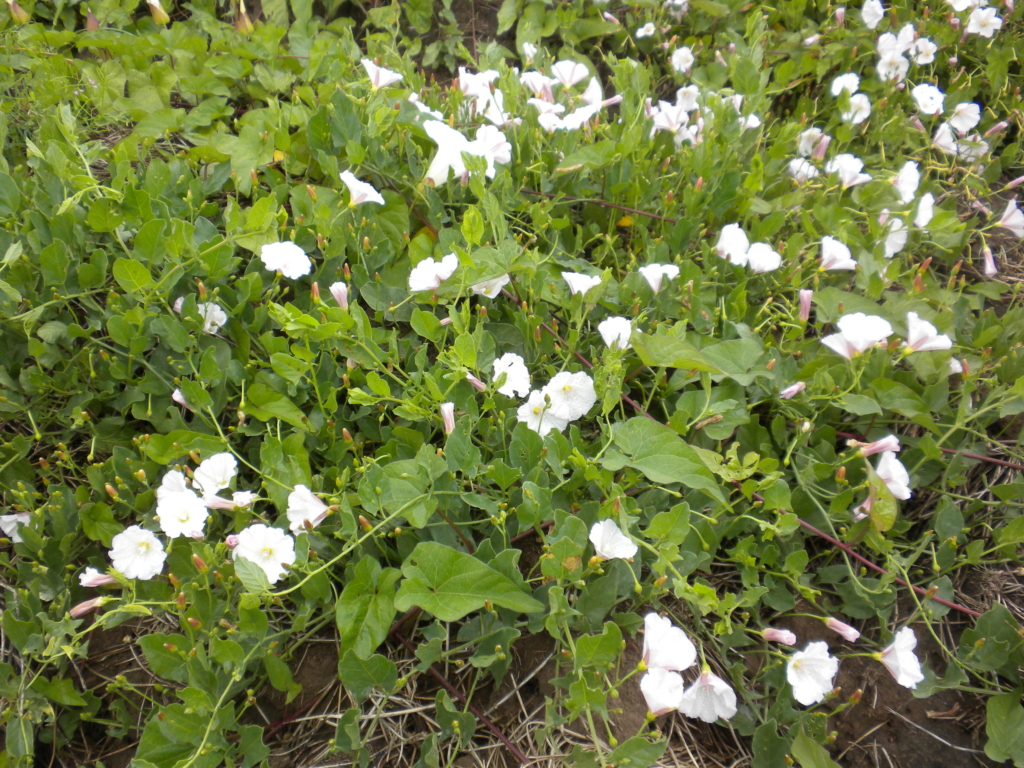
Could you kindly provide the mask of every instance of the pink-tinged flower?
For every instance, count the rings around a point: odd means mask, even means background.
[[[655,294],[660,291],[664,278],[674,279],[678,276],[680,271],[678,266],[674,265],[653,264],[638,268],[638,271],[648,283]]]
[[[1005,209],[997,225],[1011,231],[1017,237],[1024,238],[1024,213],[1018,208],[1016,196],[1008,201]]]
[[[80,574],[79,581],[81,586],[89,588],[98,587],[118,583],[114,577],[101,573],[96,569],[91,567],[87,567],[84,572]]]
[[[822,641],[811,642],[803,651],[796,652],[791,656],[787,666],[787,679],[793,688],[794,698],[803,705],[808,706],[821,702],[833,688],[833,681],[838,671],[839,661],[828,653],[828,644]]]
[[[172,401],[194,413],[195,409],[186,401],[183,394],[180,389],[176,388],[172,393],[171,397]]]
[[[551,72],[554,78],[566,88],[570,87],[581,81],[590,75],[588,68],[583,64],[568,60],[562,60],[552,65]]]
[[[617,559],[628,559],[634,557],[638,551],[638,546],[634,541],[621,532],[616,522],[611,519],[606,519],[593,524],[589,534],[589,539],[595,548],[596,555],[604,560]]]
[[[838,155],[830,161],[825,167],[826,172],[837,174],[844,189],[871,181],[871,175],[861,172],[864,163],[852,154],[844,153]]]
[[[867,28],[871,30],[875,29],[884,17],[885,13],[880,0],[866,0],[861,11],[861,18]]]
[[[349,208],[353,207],[360,204],[367,202],[384,205],[385,201],[377,189],[370,184],[360,180],[350,171],[345,171],[340,173],[340,178],[349,190],[350,196]]]
[[[632,333],[632,325],[629,319],[622,317],[610,317],[601,322],[598,326],[598,330],[604,341],[609,348],[621,350],[629,349],[631,345],[629,341]]]
[[[572,296],[578,293],[585,294],[602,283],[602,276],[592,276],[569,271],[560,273],[568,285]]]
[[[347,284],[343,282],[334,282],[329,288],[331,295],[343,310],[347,310],[349,307],[349,292]]]
[[[850,248],[837,239],[826,235],[822,240],[821,247],[821,270],[855,270],[859,264],[852,258]]]
[[[919,660],[914,652],[917,644],[916,636],[910,627],[903,627],[895,634],[893,642],[877,655],[878,659],[882,662],[901,686],[911,689],[916,689],[917,685],[925,679]]]
[[[866,457],[887,451],[898,452],[902,449],[898,437],[894,435],[889,435],[881,439],[871,442],[863,442],[853,439],[846,441],[849,447],[859,449],[860,455]]]
[[[812,289],[800,289],[798,294],[799,296],[799,318],[801,322],[808,322],[812,305],[813,293],[814,293]]]
[[[445,256],[439,261],[428,258],[419,261],[409,274],[409,290],[415,292],[436,290],[440,287],[442,282],[451,277],[459,266],[458,257],[453,253]]]
[[[845,24],[845,15],[846,11],[845,6],[841,6],[836,9],[835,14],[836,25],[842,28]]]
[[[229,550],[233,550],[237,547],[239,543],[239,539],[238,535],[230,534],[225,539],[225,544]]]
[[[517,421],[526,424],[528,428],[543,436],[552,430],[560,432],[569,424],[568,420],[560,418],[552,413],[550,403],[541,390],[530,391],[527,401],[517,409]]]
[[[803,45],[807,47],[813,46],[819,41],[821,36],[819,34],[815,34],[808,37],[803,40]]]
[[[812,159],[819,162],[823,161],[825,157],[832,138],[826,134],[822,134],[815,145],[812,155]]]
[[[779,395],[780,399],[791,399],[806,389],[806,383],[801,381],[793,384],[780,391]]]
[[[831,630],[839,634],[850,643],[856,642],[859,638],[861,633],[853,627],[833,617],[829,617],[825,622],[826,626]]]
[[[892,328],[889,322],[880,317],[867,315],[863,313],[854,313],[843,316],[837,323],[840,333],[835,334],[822,338],[821,342],[845,358],[850,359],[883,342],[892,334]]]
[[[1009,127],[1009,123],[1006,121],[1000,121],[987,130],[984,135],[985,138],[990,138],[1005,130]]]
[[[307,521],[310,528],[314,528],[325,519],[329,511],[328,507],[304,485],[300,484],[295,486],[293,491],[288,496],[286,513],[289,523],[289,528],[294,534],[306,530]]]
[[[498,277],[475,284],[471,286],[471,291],[475,294],[484,296],[492,299],[497,297],[500,293],[503,287],[510,282],[510,277],[507,273]]]
[[[455,425],[455,406],[453,402],[440,403],[439,409],[443,422],[444,430],[446,435],[450,435],[454,431]]]
[[[978,34],[983,37],[988,38],[992,38],[997,31],[1002,27],[1003,21],[997,14],[997,8],[979,8],[974,9],[971,13],[966,28],[966,34]]]
[[[241,557],[260,567],[266,575],[270,583],[274,584],[286,574],[286,568],[295,562],[294,540],[282,530],[261,524],[256,524],[248,527],[238,534],[236,547],[232,551],[232,557],[236,560]]]
[[[364,58],[360,61],[369,76],[371,87],[375,91],[381,88],[386,87],[402,80],[403,76],[396,72],[377,66],[373,61]]]
[[[678,710],[688,717],[701,720],[707,723],[715,723],[718,719],[729,720],[737,713],[737,698],[735,692],[728,683],[706,669],[700,676],[682,695]]]
[[[993,277],[998,273],[998,269],[992,253],[991,249],[987,247],[983,249],[983,274],[987,277]]]
[[[665,714],[678,708],[683,695],[684,685],[682,677],[676,672],[660,668],[652,668],[641,677],[640,688],[651,715],[658,716]]]
[[[216,495],[204,495],[201,500],[202,504],[208,509],[234,510],[236,506],[235,501]]]
[[[477,391],[482,392],[486,390],[487,385],[482,381],[473,375],[468,373],[467,372],[466,377],[467,382]]]
[[[886,451],[882,453],[875,471],[885,484],[894,497],[901,500],[906,500],[912,497],[912,492],[909,487],[909,474],[904,466],[896,457],[895,452]]]
[[[816,127],[812,127],[803,131],[798,137],[797,142],[797,146],[798,154],[802,157],[810,157],[821,137],[825,135],[822,130]]]
[[[783,629],[769,628],[762,631],[763,638],[767,641],[774,642],[789,646],[794,646],[797,641],[797,636],[791,631]]]
[[[157,576],[162,570],[167,556],[163,545],[152,532],[134,524],[112,538],[112,549],[108,552],[114,568],[127,578],[147,580]]]
[[[534,96],[544,101],[549,102],[553,102],[552,86],[558,84],[558,79],[548,77],[537,71],[528,71],[520,75],[520,82],[532,92]]]
[[[70,611],[71,618],[78,618],[94,611],[101,607],[112,599],[105,596],[99,596],[83,602],[73,607]]]
[[[682,629],[673,625],[670,619],[652,612],[645,615],[645,627],[642,660],[648,669],[662,669],[678,672],[688,669],[696,662],[697,652],[693,643]]]
[[[952,339],[947,335],[938,333],[934,325],[920,318],[916,312],[908,312],[907,316],[908,334],[904,347],[905,354],[922,351],[933,351],[946,350],[952,348]]]

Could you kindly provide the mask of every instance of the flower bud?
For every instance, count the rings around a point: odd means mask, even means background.
[[[70,614],[72,618],[78,618],[87,614],[101,607],[112,599],[108,597],[100,596],[91,599],[78,604],[71,609]]]
[[[311,286],[311,297],[313,301],[318,303],[321,301],[320,290],[317,282],[315,280]]]
[[[200,621],[194,617],[187,617],[186,622],[195,630],[199,630],[202,626]]]
[[[366,517],[362,515],[359,515],[358,518],[359,525],[366,531],[372,530],[372,526]]]
[[[199,572],[204,574],[208,571],[208,567],[202,558],[201,558],[196,554],[192,555],[193,562]]]
[[[31,16],[18,4],[17,0],[8,0],[9,11],[12,18],[17,24],[22,25],[31,21]]]
[[[766,628],[762,633],[763,638],[768,641],[775,642],[789,646],[794,646],[797,642],[797,638],[795,634],[789,630],[770,628]]]
[[[994,277],[999,271],[990,248],[987,247],[983,249],[983,274],[987,277]]]
[[[1010,124],[1006,121],[1000,121],[991,127],[984,135],[985,138],[990,138],[995,135],[1005,130]]]
[[[829,145],[831,141],[831,137],[826,134],[822,134],[819,138],[812,152],[812,159],[820,162],[824,160]]]
[[[239,540],[239,536],[232,534],[226,537],[225,543],[228,549],[233,549],[238,546]]]
[[[836,9],[835,16],[837,26],[842,27],[845,23],[845,7],[841,6]]]
[[[800,305],[799,318],[801,322],[808,322],[812,304],[813,290],[809,289],[801,289],[799,292],[799,299]]]
[[[486,390],[487,385],[472,374],[467,374],[466,379],[471,386],[478,391],[482,392]]]
[[[163,8],[159,0],[147,0],[150,12],[154,22],[158,25],[164,26],[169,23],[170,19],[168,15]]]
[[[97,19],[92,12],[90,8],[86,7],[87,15],[86,27],[87,31],[99,31],[100,25]]]

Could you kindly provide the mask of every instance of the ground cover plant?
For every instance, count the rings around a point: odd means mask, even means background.
[[[222,765],[709,765],[724,760],[764,768],[878,764],[878,737],[890,765],[1024,764],[1021,570],[1024,371],[1021,287],[1020,10],[977,0],[883,2],[674,0],[668,2],[324,3],[24,3],[8,0],[0,64],[0,410],[1,764],[211,768]]]

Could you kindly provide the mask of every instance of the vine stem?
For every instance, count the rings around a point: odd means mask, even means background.
[[[958,454],[967,458],[987,462],[996,465],[1024,472],[1024,465],[1011,462],[983,455],[939,446],[939,450],[947,454],[954,455]],[[857,434],[837,431],[835,435],[848,439],[853,439],[863,441],[863,438]]]
[[[557,195],[552,193],[546,193],[529,189],[521,189],[520,192],[524,194],[546,197],[550,199],[557,199],[558,202],[574,202],[587,203],[623,211],[629,213],[666,222],[674,225],[679,220],[661,216],[661,215],[624,206],[597,199],[581,198]]]

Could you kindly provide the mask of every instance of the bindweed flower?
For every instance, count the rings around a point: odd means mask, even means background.
[[[552,430],[560,432],[568,425],[569,421],[558,417],[552,412],[550,405],[543,391],[535,390],[530,392],[527,401],[517,409],[517,421],[526,424],[528,428],[543,436]]]
[[[157,576],[162,570],[167,556],[163,545],[152,532],[134,524],[112,538],[112,549],[108,552],[114,568],[127,578],[147,580]]]
[[[685,46],[674,51],[670,58],[671,67],[678,73],[685,75],[689,74],[694,63],[695,59],[690,48]]]
[[[306,530],[307,521],[310,528],[314,528],[324,520],[328,513],[328,507],[303,484],[295,485],[293,490],[288,496],[286,513],[289,524],[289,528],[294,534]]]
[[[861,313],[853,313],[842,316],[836,324],[840,332],[820,339],[820,342],[847,359],[851,359],[885,341],[892,332],[892,328],[889,322],[880,317]]]
[[[466,375],[466,381],[477,391],[482,392],[486,390],[487,385],[482,381],[473,375],[468,373]]]
[[[839,634],[850,643],[856,642],[859,638],[861,633],[853,627],[833,617],[829,617],[825,621],[826,626],[831,630]]]
[[[343,282],[334,282],[329,288],[330,293],[341,309],[348,310],[349,306],[349,292],[347,284]]]
[[[18,532],[19,526],[28,526],[31,516],[27,513],[16,513],[7,515],[0,515],[0,531],[14,543],[19,543],[23,541]]]
[[[823,161],[825,157],[832,138],[826,134],[822,134],[815,145],[812,155],[812,159],[819,162]]]
[[[257,493],[250,491],[237,491],[232,494],[232,501],[236,508],[247,508],[251,506],[258,497]]]
[[[495,70],[488,70],[478,73],[471,73],[461,66],[458,69],[458,86],[465,95],[473,99],[488,99],[491,95],[491,87],[500,74]]]
[[[650,713],[655,716],[663,715],[678,708],[684,691],[684,685],[682,677],[678,673],[660,668],[652,668],[641,677],[640,688]]]
[[[560,82],[555,78],[548,77],[537,71],[528,71],[520,75],[520,83],[526,87],[538,98],[544,101],[553,102],[552,86],[556,85]]]
[[[888,231],[884,243],[884,254],[886,258],[891,258],[901,251],[905,246],[908,240],[909,232],[900,218],[894,217],[888,221]]]
[[[524,64],[531,64],[537,55],[538,50],[537,46],[526,41],[522,46]]]
[[[893,676],[898,684],[909,689],[916,689],[917,685],[925,679],[919,660],[914,652],[917,644],[916,636],[911,628],[905,626],[895,634],[893,642],[875,656],[882,662]]]
[[[71,618],[79,618],[90,613],[95,610],[101,607],[112,599],[103,595],[80,603],[73,607],[70,611]]]
[[[162,6],[159,0],[147,0],[147,4],[149,8],[153,21],[158,25],[163,26],[170,22],[170,18]]]
[[[161,530],[171,538],[184,537],[190,537],[196,534],[202,535],[205,523],[209,516],[209,511],[203,500],[192,491],[187,489],[179,492],[170,492],[158,497],[156,508],[156,514]]]
[[[911,57],[915,65],[925,65],[933,63],[938,49],[938,46],[928,38],[919,38],[915,43],[911,51]]]
[[[363,58],[361,62],[369,77],[372,90],[376,91],[381,88],[389,86],[402,80],[403,76],[399,73],[380,67],[370,60]]]
[[[384,205],[385,201],[379,192],[370,184],[362,181],[349,171],[340,172],[340,178],[349,190],[350,196],[349,208],[353,207],[360,204],[367,202]]]
[[[983,257],[983,274],[987,277],[994,277],[999,271],[990,248],[984,248],[982,253]]]
[[[866,0],[861,10],[861,18],[865,25],[870,30],[874,30],[884,17],[885,14],[883,6],[879,0]]]
[[[1018,208],[1016,196],[1008,201],[1003,213],[997,224],[997,225],[1010,231],[1019,238],[1024,238],[1024,213]]]
[[[798,157],[791,160],[788,166],[788,171],[793,178],[799,183],[804,183],[819,176],[819,170],[811,163],[802,157]]]
[[[745,266],[747,262],[746,254],[750,246],[748,237],[738,223],[733,223],[722,227],[716,247],[716,252],[722,258],[736,265]]]
[[[907,161],[892,181],[893,186],[895,187],[900,199],[904,204],[908,204],[913,200],[920,183],[920,173],[918,169],[918,163],[914,161]]]
[[[233,534],[229,535],[225,538],[225,546],[230,550],[235,549],[238,545],[239,541],[239,537]]]
[[[7,0],[7,3],[12,20],[19,25],[23,25],[29,23],[31,20],[31,15],[15,0]],[[166,21],[162,23],[167,23]]]
[[[948,122],[944,122],[937,128],[931,143],[941,151],[946,154],[959,154],[959,147],[958,142],[954,139],[951,127]]]
[[[930,193],[925,193],[921,198],[918,203],[916,214],[914,220],[914,225],[919,228],[926,228],[934,216],[934,196]]]
[[[845,6],[841,6],[836,9],[835,14],[835,18],[837,26],[841,27],[845,25],[845,15],[846,11]]]
[[[654,24],[650,22],[639,28],[636,33],[636,38],[641,39],[653,36],[657,32]]]
[[[494,360],[492,379],[497,381],[503,373],[506,381],[498,388],[498,392],[509,397],[524,397],[530,394],[530,377],[529,372],[522,357],[513,353],[507,353]]]
[[[409,95],[408,100],[411,103],[422,113],[430,116],[435,120],[440,121],[444,119],[441,113],[432,109],[421,101],[418,95],[414,92]]]
[[[172,401],[194,413],[195,409],[188,403],[180,389],[177,388],[172,392],[171,397]]]
[[[794,646],[797,641],[797,637],[792,631],[773,628],[767,628],[761,632],[763,637],[766,641],[776,642],[788,646]]]
[[[591,289],[601,284],[602,280],[602,276],[592,276],[574,272],[566,271],[561,273],[562,277],[568,285],[572,296],[578,293],[585,294]]]
[[[719,718],[729,721],[737,712],[737,698],[735,692],[728,683],[706,669],[700,676],[682,695],[678,710],[688,717],[701,720],[707,723],[715,723]]]
[[[935,86],[927,83],[923,83],[916,86],[911,90],[911,94],[920,112],[925,115],[936,116],[942,113],[944,106],[944,101],[945,95]]]
[[[637,269],[650,286],[655,295],[660,291],[664,278],[674,279],[678,276],[680,271],[678,266],[674,265],[655,264],[651,264]]]
[[[446,435],[450,435],[454,431],[455,425],[455,404],[451,402],[440,403],[439,411],[442,418],[444,430]]]
[[[312,262],[301,247],[290,241],[285,241],[262,245],[260,257],[267,270],[280,272],[285,278],[296,279],[308,274],[312,269]]]
[[[912,492],[909,487],[910,478],[906,468],[896,457],[895,452],[887,451],[882,453],[875,470],[877,474],[883,481],[896,499],[905,500],[911,498]]]
[[[217,453],[202,461],[193,476],[193,484],[202,494],[213,494],[220,490],[228,487],[237,473],[237,461],[231,453]]]
[[[833,80],[830,88],[832,95],[838,97],[844,90],[851,96],[857,92],[860,82],[860,77],[855,73],[851,72],[838,76]]]
[[[444,256],[439,262],[429,258],[421,260],[411,271],[409,277],[409,290],[413,292],[430,291],[438,289],[444,281],[451,277],[459,266],[458,257],[454,253]]]
[[[475,294],[484,296],[492,299],[497,297],[501,292],[502,288],[510,282],[510,277],[507,273],[498,277],[475,284],[471,287],[471,291]]]
[[[645,627],[642,660],[648,669],[662,669],[679,672],[688,669],[696,662],[697,651],[693,643],[682,629],[674,625],[670,619],[652,612],[645,615]]]
[[[864,122],[871,115],[871,103],[868,97],[862,93],[855,93],[849,100],[850,106],[849,110],[841,114],[841,119],[854,125],[858,125]]]
[[[901,83],[905,79],[910,67],[910,62],[903,56],[894,51],[890,51],[882,56],[879,60],[876,69],[879,79],[885,82],[892,82]]]
[[[638,551],[638,546],[629,537],[622,533],[615,521],[611,519],[606,519],[592,525],[589,535],[589,540],[594,545],[597,556],[605,560],[616,559],[628,559],[634,557]]]
[[[953,109],[953,113],[948,122],[963,137],[980,122],[981,114],[981,109],[978,104],[971,102],[964,102],[956,105]]]
[[[591,74],[588,69],[584,64],[568,60],[560,60],[551,67],[551,74],[563,87],[568,88],[580,82]]]
[[[937,329],[931,323],[921,319],[916,312],[907,312],[908,335],[904,347],[904,354],[922,351],[933,351],[946,350],[952,348],[952,341],[950,337],[944,334],[938,334]]]
[[[175,493],[190,492],[183,473],[176,470],[170,470],[164,474],[160,486],[158,486],[156,493],[158,501],[165,496]]]
[[[830,161],[825,167],[826,172],[837,174],[844,189],[871,181],[871,176],[862,172],[863,162],[852,154],[844,153],[838,155]]]
[[[986,138],[990,138],[1000,133],[1009,127],[1009,122],[1004,120],[993,125],[985,132],[984,137]]]
[[[983,8],[979,7],[974,9],[971,13],[966,28],[966,34],[977,34],[986,38],[992,38],[997,31],[1001,28],[1003,23],[1001,18],[997,14],[997,8]]]
[[[899,452],[901,448],[900,442],[898,437],[894,435],[889,435],[881,439],[871,442],[863,442],[853,439],[847,441],[848,447],[859,449],[859,454],[865,457],[888,451],[895,452]]]
[[[822,240],[821,247],[821,270],[855,270],[859,264],[852,258],[850,248],[837,239],[826,235]]]
[[[821,702],[833,687],[833,681],[838,671],[839,661],[829,654],[827,642],[819,641],[809,643],[805,649],[792,655],[787,665],[787,680],[793,688],[794,697],[799,703],[808,706]]]
[[[776,270],[782,265],[782,257],[768,244],[759,242],[751,245],[746,254],[747,261],[747,265],[754,273],[763,273]]]
[[[460,179],[468,172],[462,157],[463,153],[482,157],[487,161],[486,178],[493,178],[496,172],[495,165],[508,163],[511,159],[511,145],[501,131],[492,125],[485,125],[478,128],[476,137],[472,142],[458,131],[437,120],[430,120],[423,123],[424,132],[438,145],[438,149],[427,170],[424,181],[428,181],[435,187],[439,187],[447,183],[451,174]]]
[[[632,326],[630,320],[624,317],[610,317],[601,322],[598,326],[598,330],[604,341],[609,348],[614,349],[623,350],[631,348],[629,340],[632,333]]]
[[[563,371],[553,377],[541,392],[549,398],[551,409],[551,413],[559,419],[570,422],[580,418],[590,410],[596,402],[597,398],[593,380],[587,373]]]
[[[813,296],[813,290],[809,289],[801,289],[798,294],[800,307],[799,314],[799,318],[802,322],[806,322],[809,320]]]
[[[780,399],[791,399],[806,389],[806,383],[801,381],[793,384],[780,391],[779,395]]]
[[[825,135],[819,128],[813,127],[803,131],[798,137],[797,144],[797,148],[798,154],[802,157],[810,157],[820,138]]]
[[[83,573],[79,575],[79,582],[82,587],[92,588],[118,583],[114,577],[101,573],[96,569],[88,566]]]
[[[293,538],[283,531],[261,524],[253,524],[242,530],[237,536],[236,545],[232,550],[232,558],[237,561],[240,557],[249,561],[263,570],[270,584],[276,584],[286,573],[286,567],[294,563],[296,558]]]

